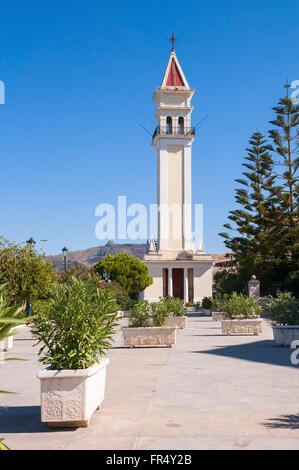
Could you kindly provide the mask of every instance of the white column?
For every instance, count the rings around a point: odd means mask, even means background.
[[[168,293],[169,297],[172,297],[173,295],[173,285],[172,272],[172,268],[168,268]]]
[[[166,145],[160,144],[158,151],[158,169],[159,179],[158,186],[158,204],[159,208],[158,221],[158,229],[159,245],[159,249],[167,249],[168,245],[168,236],[167,217],[165,217],[165,212],[167,205],[167,154]]]
[[[184,298],[186,304],[189,300],[188,285],[188,268],[184,268]]]
[[[183,223],[183,246],[185,250],[192,249],[192,201],[191,178],[191,144],[189,144],[184,147],[184,177],[183,181],[184,185],[184,189]]]

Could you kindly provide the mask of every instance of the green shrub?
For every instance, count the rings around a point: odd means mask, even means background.
[[[0,287],[0,341],[1,341],[12,335],[17,334],[17,331],[12,331],[12,328],[25,323],[28,321],[31,321],[31,318],[25,317],[24,309],[24,305],[22,306],[19,305],[11,306],[6,292],[7,288],[7,284],[1,284]],[[4,444],[3,439],[0,439],[0,451],[9,450],[9,448]],[[5,390],[0,390],[0,394],[13,393]],[[7,359],[3,358],[2,361],[11,360],[18,360],[15,358],[9,358]]]
[[[0,287],[0,342],[8,337],[12,336],[18,332],[16,330],[12,331],[12,328],[28,322],[32,319],[26,317],[24,310],[25,310],[25,306],[16,305],[12,306],[6,294],[7,284],[2,284]]]
[[[212,302],[211,298],[205,297],[204,297],[202,301],[202,308],[205,309],[211,309],[212,307]]]
[[[170,305],[170,300],[172,299],[166,298],[162,298],[159,302],[153,305],[152,306],[152,317],[154,326],[163,326],[170,315],[171,314]]]
[[[287,292],[283,292],[279,294],[278,298],[269,297],[267,301],[265,306],[266,310],[270,315],[271,321],[274,325],[299,325],[299,303],[293,295]]]
[[[149,313],[148,309],[149,309],[148,301],[146,300],[140,300],[136,302],[130,310],[129,319],[129,326],[132,327],[144,327],[148,326],[149,322]]]
[[[197,306],[193,303],[195,302],[188,302],[184,305],[186,305],[186,307],[194,307]]]
[[[165,301],[166,305],[167,305],[169,313],[174,315],[175,316],[184,316],[186,312],[186,310],[184,307],[183,301],[179,298],[172,297],[174,298],[166,298]]]
[[[251,297],[240,294],[233,292],[231,296],[225,303],[223,308],[224,316],[227,318],[232,319],[238,316],[246,318],[255,318],[259,316],[261,311],[261,307],[258,304],[257,300]]]
[[[85,369],[100,361],[100,356],[105,354],[106,350],[111,347],[112,335],[117,324],[116,317],[117,306],[115,298],[109,289],[94,289],[91,284],[73,276],[66,283],[55,283],[48,309],[41,307],[33,321],[33,333],[39,337],[41,346],[39,352],[40,362],[49,366],[53,370],[67,370]]]
[[[216,295],[212,302],[212,310],[218,312],[223,312],[225,309],[226,303],[228,299],[228,295],[226,294],[216,294]]]
[[[140,301],[138,300],[129,298],[125,304],[123,306],[123,310],[131,310],[134,306],[135,305]]]
[[[124,310],[129,310],[134,303],[132,303],[132,298],[131,300],[126,289],[122,287],[115,282],[110,282],[104,287],[110,289],[111,289],[115,296],[119,309]],[[136,304],[136,299],[135,302]]]

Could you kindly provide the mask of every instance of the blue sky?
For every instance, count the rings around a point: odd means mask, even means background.
[[[115,204],[118,195],[127,195],[128,204],[137,202],[147,204],[156,202],[156,159],[149,135],[138,125],[140,121],[152,131],[153,126],[143,113],[152,118],[154,111],[152,100],[154,88],[160,85],[170,52],[170,44],[165,40],[173,30],[180,39],[176,45],[176,51],[190,86],[195,87],[193,124],[208,115],[193,146],[193,202],[204,204],[204,234],[206,250],[210,252],[225,252],[223,242],[217,235],[234,203],[234,179],[240,176],[242,159],[249,135],[258,129],[265,133],[271,126],[267,123],[273,116],[271,109],[283,93],[283,85],[287,76],[290,81],[299,79],[298,60],[298,32],[299,4],[297,0],[241,0],[172,2],[150,1],[38,1],[2,2],[0,21],[0,78],[6,85],[6,104],[0,105],[1,211],[1,234],[11,240],[23,241],[32,236],[36,240],[47,238],[47,253],[58,253],[65,244],[71,251],[104,244],[95,237],[95,207],[102,202]]]

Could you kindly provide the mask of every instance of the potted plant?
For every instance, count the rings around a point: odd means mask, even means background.
[[[122,329],[123,333],[124,345],[133,348],[136,346],[146,346],[144,345],[156,346],[161,345],[171,347],[176,341],[176,326],[166,326],[167,319],[169,316],[169,311],[164,301],[156,304],[152,304],[152,317],[150,317],[149,310],[149,306],[147,300],[139,300],[132,308],[130,311],[129,320],[129,327],[125,327]]]
[[[6,293],[6,284],[1,284],[0,287],[0,351],[6,351],[11,349],[10,344],[8,340],[12,340],[14,335],[18,332],[15,328],[19,325],[24,325],[28,320],[25,315],[24,310],[24,305],[22,306],[19,305],[11,306]],[[3,439],[0,438],[0,451],[5,450],[9,450],[9,448],[4,444]],[[15,360],[24,360],[19,358],[5,358],[3,354],[2,361]],[[0,389],[0,394],[13,393],[13,392]]]
[[[224,307],[223,318],[221,322],[223,334],[229,335],[234,334],[252,334],[257,335],[262,333],[262,321],[260,317],[261,308],[258,304],[257,300],[251,297],[233,292],[230,298],[225,303]]]
[[[166,298],[165,300],[161,298],[160,303],[164,300],[167,308],[170,315],[166,320],[166,324],[170,326],[176,326],[179,328],[185,328],[187,324],[187,317],[185,316],[186,310],[184,306],[183,301],[179,298]]]
[[[228,298],[227,294],[216,294],[216,295],[212,302],[212,317],[213,321],[221,321],[223,318],[225,308],[225,304]]]
[[[91,283],[72,276],[67,282],[54,284],[49,309],[38,312],[33,321],[33,332],[39,339],[38,343],[41,347],[39,351],[40,361],[48,367],[37,374],[41,384],[41,420],[52,427],[84,427],[88,426],[90,418],[94,411],[100,407],[104,398],[106,370],[109,360],[104,357],[107,350],[111,345],[112,337],[117,321],[117,305],[113,293],[108,289],[94,289]]]
[[[266,310],[270,317],[270,321],[273,328],[274,340],[275,344],[282,346],[290,346],[292,342],[299,339],[299,302],[291,293],[285,292],[281,292],[277,298],[269,297],[266,303]]]
[[[211,312],[212,305],[212,301],[211,298],[207,297],[204,297],[202,301],[201,308],[201,310],[204,315],[210,316]]]
[[[1,284],[0,287],[0,352],[7,351],[13,348],[13,339],[14,335],[18,333],[17,326],[23,325],[27,322],[26,317],[24,312],[25,308],[25,305],[14,305],[12,306],[6,294],[6,284]]]

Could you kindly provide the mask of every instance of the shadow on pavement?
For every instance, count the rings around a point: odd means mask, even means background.
[[[216,349],[197,351],[193,351],[193,353],[215,355],[217,356],[228,357],[254,362],[263,363],[280,366],[295,367],[299,367],[291,364],[290,357],[292,351],[288,348],[283,348],[275,346],[273,340],[264,340],[262,341],[254,341],[250,343],[220,347]]]
[[[294,414],[292,415],[283,415],[278,418],[272,418],[267,421],[267,422],[263,424],[269,428],[277,429],[282,428],[295,430],[299,429],[299,414]]]
[[[38,406],[4,407],[0,406],[0,434],[21,433],[38,433],[45,432],[74,431],[76,428],[66,428],[50,429],[47,424],[41,422],[40,411],[40,407]]]

